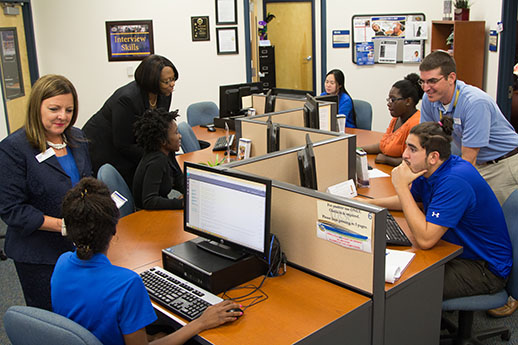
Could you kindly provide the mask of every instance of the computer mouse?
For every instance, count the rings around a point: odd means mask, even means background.
[[[244,313],[242,309],[238,308],[233,308],[226,311],[229,312],[239,312],[242,314],[236,317],[238,317],[242,316]]]
[[[209,132],[214,132],[217,130],[212,126],[208,126],[207,129]]]

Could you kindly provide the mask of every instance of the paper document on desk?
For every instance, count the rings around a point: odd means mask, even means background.
[[[407,267],[414,258],[415,257],[415,253],[405,251],[386,249],[385,276],[385,281],[388,283],[393,283],[398,280]]]
[[[357,196],[357,192],[354,180],[350,179],[350,180],[345,181],[328,187],[326,192],[335,195],[341,196],[347,198],[353,198]]]
[[[368,171],[369,177],[369,179],[381,177],[390,177],[390,175],[385,173],[378,169],[373,169]]]

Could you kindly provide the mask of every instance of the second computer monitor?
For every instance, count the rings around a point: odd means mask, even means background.
[[[304,126],[308,128],[320,129],[319,120],[319,112],[318,103],[312,95],[308,94],[306,96],[306,102],[303,107],[304,117]]]
[[[236,172],[232,172],[193,163],[186,162],[184,166],[186,194],[185,192],[184,230],[208,240],[197,244],[201,248],[230,259],[236,260],[248,253],[256,254],[266,258],[270,228],[271,188],[271,180],[252,176]]]
[[[304,187],[316,190],[318,191],[316,170],[315,157],[313,149],[313,144],[310,139],[309,134],[306,134],[306,143],[305,147],[301,150],[297,152],[300,181],[301,186]]]
[[[238,116],[244,114],[243,103],[242,101],[243,97],[249,96],[253,94],[258,94],[263,92],[262,85],[259,81],[254,83],[245,83],[228,85],[224,85],[220,86],[219,102],[220,114],[220,118]]]

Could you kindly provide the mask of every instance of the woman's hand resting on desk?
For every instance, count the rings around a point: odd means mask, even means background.
[[[397,166],[402,163],[402,158],[400,157],[393,157],[385,155],[385,154],[380,153],[376,156],[375,161],[375,163],[380,164],[385,164],[393,166]]]

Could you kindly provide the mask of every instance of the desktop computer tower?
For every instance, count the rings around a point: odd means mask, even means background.
[[[249,255],[237,261],[230,260],[209,252],[199,247],[195,244],[203,239],[197,238],[196,239],[171,247],[162,250],[163,268],[215,294],[217,294],[244,283],[256,277],[267,273],[267,264],[254,255]]]

